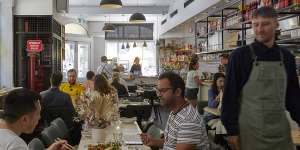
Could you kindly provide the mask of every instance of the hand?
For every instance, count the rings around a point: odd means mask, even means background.
[[[149,135],[145,133],[141,133],[143,134],[140,134],[141,139],[144,145],[150,146],[154,146],[154,142],[153,138]]]
[[[53,144],[49,146],[47,150],[69,150],[70,148],[66,146],[67,142],[66,140],[60,140],[53,143]]]
[[[228,136],[228,142],[232,150],[240,150],[239,137],[240,136]]]

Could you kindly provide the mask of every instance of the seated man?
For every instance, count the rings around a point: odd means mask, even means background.
[[[120,77],[118,72],[114,72],[112,77],[112,81],[111,85],[117,90],[119,98],[120,97],[128,96],[128,92],[125,86],[121,83],[120,82]]]
[[[71,97],[67,94],[63,92],[60,91],[58,87],[60,86],[63,77],[61,73],[62,72],[56,72],[51,75],[50,82],[51,86],[48,90],[41,92],[41,95],[43,99],[43,109],[44,107],[42,118],[49,124],[55,119],[58,117],[62,118],[66,124],[69,130],[70,138],[69,136],[69,141],[71,145],[75,145],[79,143],[81,135],[81,126],[80,124],[73,121],[73,117],[74,117],[76,113],[74,108],[71,102]]]
[[[78,100],[80,95],[84,92],[84,87],[80,84],[76,83],[77,75],[77,73],[75,69],[72,69],[68,70],[67,74],[68,78],[68,82],[66,83],[62,83],[59,88],[60,88],[61,91],[66,93],[70,95],[72,100],[73,105],[75,108],[77,104],[77,100]]]
[[[63,92],[60,91],[58,87],[60,86],[63,77],[61,73],[60,72],[56,72],[51,75],[50,81],[51,87],[47,90],[40,93],[43,99],[43,108],[45,109],[43,114],[45,114],[44,119],[49,123],[55,119],[57,117],[61,117],[65,122],[69,129],[73,127],[73,118],[75,114],[75,110],[73,106],[71,101],[71,97],[67,94]]]
[[[41,107],[40,102],[41,98],[39,94],[29,90],[25,89],[19,89],[9,92],[9,93],[4,100],[4,114],[2,115],[2,119],[0,119],[0,150],[29,150],[27,144],[19,136],[23,133],[29,134],[32,133],[38,123],[40,116]],[[63,150],[67,149],[66,145],[67,141],[60,141],[52,144],[47,150]]]
[[[178,75],[174,73],[169,72],[162,74],[159,78],[157,88],[157,94],[160,98],[163,105],[169,107],[171,111],[167,123],[164,134],[164,139],[154,139],[145,133],[141,134],[141,138],[144,144],[153,147],[163,147],[164,150],[192,150],[196,149],[203,150],[208,150],[209,148],[208,138],[206,132],[205,125],[203,119],[195,108],[184,99],[185,84],[182,78]]]

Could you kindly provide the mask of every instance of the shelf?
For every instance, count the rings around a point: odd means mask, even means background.
[[[300,42],[300,37],[295,37],[293,38],[282,39],[275,41],[279,44],[299,44]]]
[[[238,47],[233,47],[235,48],[225,49],[217,51],[209,52],[205,52],[195,53],[198,55],[209,54],[220,53],[229,52],[234,50]]]

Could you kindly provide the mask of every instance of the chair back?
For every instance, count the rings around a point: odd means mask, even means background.
[[[63,138],[67,137],[69,133],[69,130],[67,126],[63,120],[62,118],[57,118],[51,122],[51,125],[57,127],[60,131],[62,137],[63,135]]]
[[[55,142],[55,139],[59,138],[63,138],[62,135],[61,131],[55,126],[54,125],[50,125],[50,126],[44,129],[41,133],[41,138],[46,147],[50,146],[51,144]]]
[[[45,150],[45,147],[43,143],[40,139],[36,138],[32,139],[30,143],[28,145],[29,150]]]

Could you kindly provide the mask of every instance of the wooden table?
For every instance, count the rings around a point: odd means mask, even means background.
[[[142,142],[139,136],[139,135],[141,132],[136,122],[133,122],[129,123],[122,123],[121,126],[122,131],[123,135],[123,139],[126,145],[125,147],[124,145],[124,149],[133,150],[150,150],[150,148],[146,146],[142,145]],[[80,143],[78,147],[78,150],[87,150],[89,144],[94,144],[91,138],[91,133],[89,134],[90,130],[88,130],[87,133],[84,133],[82,136]],[[106,142],[111,141],[112,137],[112,132],[108,132],[108,134],[106,140],[105,140]]]
[[[212,114],[218,116],[220,116],[221,113],[219,109],[218,108],[214,108],[206,107],[205,106],[204,111]]]

